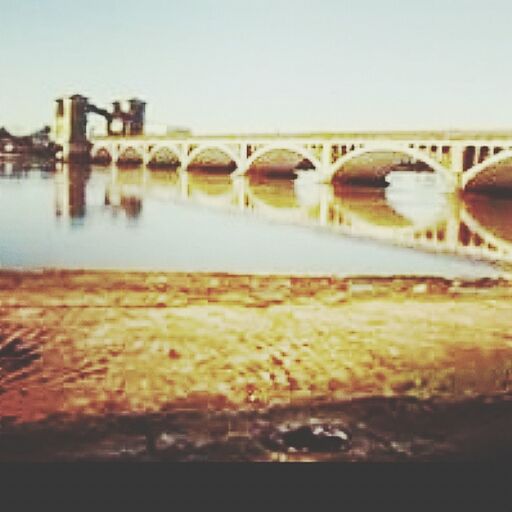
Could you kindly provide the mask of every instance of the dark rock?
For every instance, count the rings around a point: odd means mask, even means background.
[[[330,452],[346,450],[350,444],[350,435],[345,429],[337,425],[321,424],[308,424],[290,427],[291,426],[283,426],[276,431],[271,432],[263,442],[270,448],[275,450],[282,451],[321,452]]]

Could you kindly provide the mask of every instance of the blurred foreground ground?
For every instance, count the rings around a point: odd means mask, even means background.
[[[352,278],[122,272],[50,271],[33,273],[2,271],[0,275],[0,460],[357,460],[418,460],[502,457],[512,455],[512,283],[504,280],[454,281],[437,278]]]

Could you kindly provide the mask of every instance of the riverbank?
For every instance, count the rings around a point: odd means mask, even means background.
[[[413,443],[429,436],[421,432],[430,411],[441,411],[453,419],[439,423],[434,438],[450,444],[449,434],[460,422],[449,412],[461,407],[490,412],[473,415],[471,421],[479,426],[480,442],[497,424],[483,419],[500,409],[499,432],[509,432],[512,355],[512,282],[487,279],[469,281],[414,277],[334,277],[80,271],[0,272],[0,444],[7,459],[38,459],[38,451],[23,452],[24,441],[49,436],[55,448],[41,458],[63,453],[54,432],[78,433],[91,422],[98,432],[106,432],[109,456],[122,456],[123,434],[118,425],[131,421],[139,425],[158,424],[156,440],[148,441],[148,433],[143,434],[144,453],[155,453],[156,447],[164,445],[180,460],[187,457],[175,447],[192,443],[197,428],[203,452],[209,438],[239,440],[241,453],[255,440],[270,436],[275,447],[252,457],[264,460],[282,446],[275,436],[285,428],[278,422],[306,423],[330,409],[329,427],[340,420],[353,440],[359,424],[386,423],[402,441],[383,458],[414,457]],[[404,410],[411,416],[402,426],[396,424]],[[196,426],[183,429],[188,417],[196,417]],[[81,451],[77,449],[66,452],[71,459]],[[368,453],[350,460],[368,460]],[[435,453],[431,439],[427,453]],[[169,425],[173,423],[181,434],[177,435]],[[508,433],[499,438],[511,443]]]

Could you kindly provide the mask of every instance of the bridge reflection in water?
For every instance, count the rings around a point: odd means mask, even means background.
[[[392,185],[385,188],[368,188],[315,183],[306,180],[270,179],[258,175],[232,176],[226,173],[210,173],[194,170],[157,170],[144,167],[122,170],[115,166],[108,168],[94,167],[94,172],[104,176],[104,189],[91,191],[98,197],[103,195],[103,205],[111,209],[114,216],[123,210],[128,218],[136,220],[143,210],[144,198],[165,201],[185,201],[210,207],[238,211],[282,222],[309,226],[355,236],[381,240],[389,243],[428,251],[455,254],[472,258],[479,258],[508,263],[512,262],[512,199],[458,194],[442,193],[420,180],[408,189]],[[56,175],[56,213],[58,217],[85,218],[87,206],[86,190],[91,172],[79,167],[62,164]]]

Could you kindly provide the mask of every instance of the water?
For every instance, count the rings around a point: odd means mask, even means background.
[[[465,201],[436,189],[434,182],[413,177],[409,184],[371,190],[352,187],[337,188],[330,185],[318,185],[306,180],[267,179],[254,177],[234,179],[224,174],[96,167],[24,165],[14,161],[0,163],[0,265],[5,268],[39,268],[43,267],[151,269],[185,271],[216,271],[270,273],[359,274],[421,274],[472,277],[495,276],[502,272],[502,265],[512,262],[512,200],[471,197]]]

